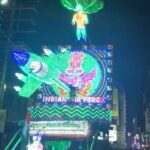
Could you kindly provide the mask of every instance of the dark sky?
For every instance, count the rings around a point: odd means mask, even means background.
[[[127,103],[128,119],[131,125],[132,118],[136,115],[142,115],[142,96],[146,80],[145,80],[147,68],[150,64],[150,4],[149,0],[104,0],[105,5],[103,10],[99,11],[98,13],[89,15],[89,25],[87,25],[88,33],[88,39],[94,44],[98,45],[102,45],[112,43],[114,46],[114,70],[113,75],[114,81],[119,82],[126,92]],[[32,42],[28,36],[25,37],[27,42],[26,43],[33,49],[37,49],[34,51],[41,51],[41,46],[46,44],[47,45],[70,44],[74,44],[76,39],[75,40],[74,29],[71,24],[71,20],[73,12],[66,9],[61,5],[59,0],[41,0],[38,9],[39,13],[37,19],[38,19],[37,32],[36,34],[32,35]]]

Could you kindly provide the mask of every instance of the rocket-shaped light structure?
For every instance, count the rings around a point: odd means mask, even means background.
[[[64,89],[68,92],[70,91],[69,87],[63,83],[63,82],[58,79],[58,74],[61,69],[62,69],[60,63],[61,63],[60,60],[56,61],[57,57],[60,57],[52,53],[47,53],[49,52],[45,53],[50,56],[42,57],[41,57],[35,54],[27,52],[21,51],[14,51],[13,53],[13,57],[18,65],[26,75],[18,73],[15,74],[19,80],[21,80],[25,83],[23,87],[22,88],[18,86],[14,86],[15,90],[18,91],[20,96],[26,97],[30,97],[40,86],[43,83],[50,84],[48,85],[54,84],[55,87],[58,87]]]
[[[43,51],[44,51],[45,55],[41,57],[35,54],[27,52],[19,51],[15,51],[13,52],[13,56],[16,62],[21,69],[25,74],[16,73],[15,76],[16,75],[18,79],[24,82],[24,83],[23,87],[15,86],[14,88],[18,91],[20,96],[26,97],[30,97],[43,83],[50,85],[53,90],[57,95],[62,96],[68,99],[70,98],[70,94],[72,89],[72,87],[76,89],[77,89],[77,96],[81,97],[85,97],[91,94],[93,94],[99,85],[100,84],[102,75],[101,70],[96,60],[90,55],[86,53],[77,51],[72,51],[74,52],[69,51],[64,48],[61,48],[61,52],[56,54],[47,48],[44,47]]]

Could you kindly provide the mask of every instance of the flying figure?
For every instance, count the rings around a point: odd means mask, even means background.
[[[86,29],[85,25],[88,24],[89,21],[88,20],[87,14],[83,13],[83,9],[81,5],[79,3],[76,7],[76,11],[78,11],[73,15],[72,24],[75,25],[76,23],[76,35],[78,40],[79,40],[82,38],[85,42],[87,37]]]
[[[76,25],[76,36],[78,41],[80,41],[82,38],[85,42],[87,39],[86,25],[89,23],[88,17],[88,14],[95,13],[99,11],[99,10],[103,8],[104,4],[103,4],[102,0],[61,0],[62,5],[66,8],[75,12],[73,15],[72,22],[73,25]]]

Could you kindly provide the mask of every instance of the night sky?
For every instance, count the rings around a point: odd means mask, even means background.
[[[137,115],[142,116],[142,96],[145,88],[146,82],[146,76],[148,67],[150,64],[150,4],[149,0],[104,0],[105,5],[103,10],[99,11],[98,13],[89,15],[89,24],[87,25],[88,35],[88,41],[99,46],[111,43],[114,45],[114,53],[113,80],[119,83],[124,89],[126,91],[127,105],[127,119],[129,128],[130,128],[133,117]],[[37,17],[37,21],[38,23],[36,29],[38,32],[30,36],[23,36],[26,43],[33,51],[41,53],[42,52],[41,47],[43,45],[52,45],[56,46],[62,44],[74,44],[76,40],[74,32],[74,28],[72,27],[71,22],[73,12],[66,9],[61,5],[59,0],[41,0],[37,8],[39,13]],[[139,124],[141,124],[142,120],[139,120]]]

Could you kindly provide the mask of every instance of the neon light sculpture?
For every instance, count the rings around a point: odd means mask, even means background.
[[[69,99],[70,97],[71,86],[77,89],[77,96],[79,97],[83,97],[88,96],[94,93],[97,88],[102,81],[102,72],[97,62],[93,57],[86,53],[80,52],[73,52],[66,50],[66,51],[58,54],[50,53],[45,53],[49,56],[41,57],[32,53],[17,51],[13,52],[13,55],[18,65],[23,71],[26,75],[18,73],[16,73],[16,76],[25,83],[23,87],[15,86],[14,88],[18,91],[20,96],[27,97],[29,97],[44,83],[51,86],[56,94],[62,97]]]
[[[75,25],[75,23],[77,27],[76,30],[76,35],[78,40],[80,40],[82,37],[86,42],[87,35],[85,25],[88,24],[88,18],[86,14],[84,12],[83,14],[83,9],[81,5],[79,3],[76,7],[76,11],[78,12],[73,15],[72,24]]]
[[[89,23],[87,14],[95,13],[101,9],[102,9],[104,5],[102,1],[100,0],[61,0],[62,5],[68,9],[77,12],[73,15],[72,24],[75,25],[76,23],[76,35],[78,40],[84,39],[82,40],[86,41],[87,37],[86,29],[85,25]]]
[[[99,120],[99,122],[103,122],[105,119],[105,122],[110,122],[111,120],[111,110],[98,106],[80,106],[76,105],[72,106],[68,105],[58,105],[60,106],[53,105],[43,106],[41,105],[37,107],[32,107],[28,108],[29,112],[30,112],[31,118],[32,119],[37,121],[42,119],[43,120],[48,120],[50,118],[54,118],[58,120],[62,120],[60,119],[64,118],[76,120],[89,120],[87,121]]]
[[[93,46],[85,46],[79,49],[79,48],[74,49],[70,48],[68,49],[62,48],[60,53],[55,53],[46,48],[44,48],[45,55],[41,57],[35,54],[27,52],[15,51],[13,55],[18,65],[23,71],[26,75],[21,74],[17,73],[16,76],[25,83],[22,88],[18,88],[19,95],[25,97],[30,97],[34,92],[34,91],[40,87],[39,94],[41,94],[41,98],[37,99],[36,103],[39,105],[32,106],[28,108],[30,115],[31,120],[29,124],[29,134],[30,136],[34,135],[37,131],[42,131],[42,134],[51,137],[53,136],[58,137],[63,137],[67,138],[74,137],[81,137],[83,138],[88,137],[91,128],[90,127],[92,122],[96,122],[101,124],[109,124],[111,121],[111,93],[108,87],[112,84],[111,77],[112,54],[111,49],[107,48],[100,49]],[[79,120],[84,121],[89,124],[87,126],[83,126],[82,130],[78,130],[80,125]],[[72,87],[74,87],[76,91],[75,97],[70,97],[71,93]],[[75,130],[74,126],[76,123],[78,128]],[[54,132],[57,130],[62,132]],[[48,144],[52,146],[52,142]]]

